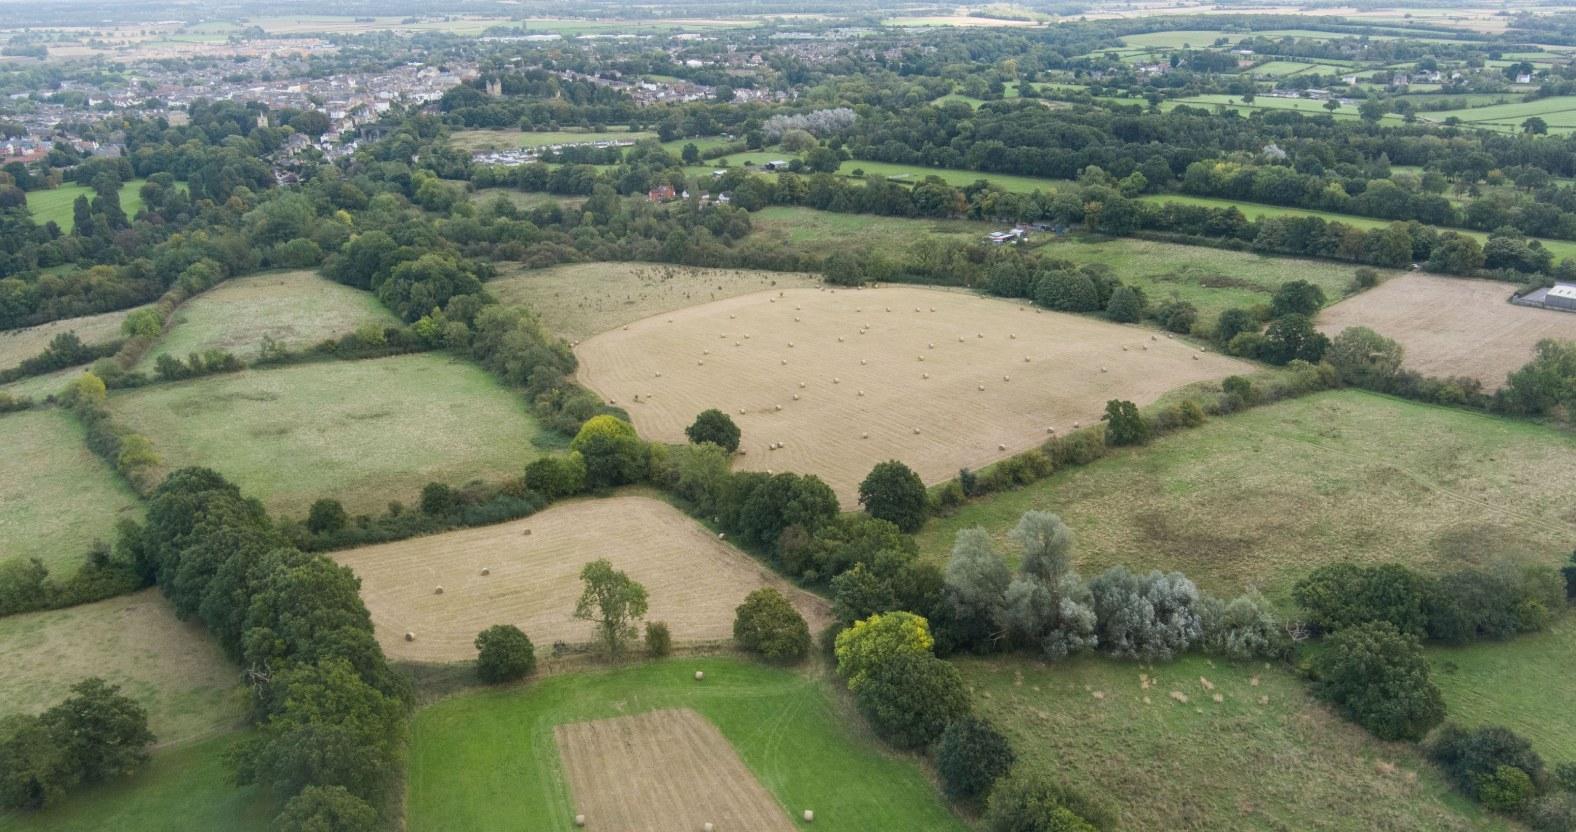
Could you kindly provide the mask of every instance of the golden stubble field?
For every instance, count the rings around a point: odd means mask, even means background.
[[[1508,374],[1532,360],[1536,343],[1544,338],[1576,339],[1576,314],[1514,305],[1507,302],[1513,287],[1498,281],[1411,274],[1385,281],[1382,285],[1325,309],[1318,318],[1318,329],[1333,337],[1349,326],[1365,326],[1400,343],[1404,349],[1403,366],[1429,376],[1466,376],[1480,380],[1489,391],[1503,386]]]
[[[738,468],[816,473],[836,491],[845,508],[855,505],[857,486],[876,463],[893,458],[905,462],[929,484],[951,478],[962,467],[977,467],[1040,445],[1049,435],[1099,420],[1108,399],[1121,398],[1144,404],[1181,385],[1252,370],[1247,364],[1144,329],[961,292],[901,287],[859,290],[793,289],[757,293],[655,316],[589,338],[577,346],[580,382],[628,411],[637,430],[648,440],[684,442],[684,430],[701,410],[714,407],[730,415],[743,431]]]
[[[831,621],[827,602],[797,588],[662,501],[641,495],[565,502],[518,521],[343,551],[333,557],[358,575],[379,643],[393,660],[454,661],[475,658],[474,637],[493,624],[518,625],[543,652],[555,642],[587,643],[595,636],[592,623],[575,619],[572,614],[582,588],[578,574],[586,563],[603,557],[646,587],[649,604],[648,621],[666,621],[677,644],[730,639],[735,609],[752,589],[774,585],[792,600],[815,633]]]
[[[795,827],[770,793],[761,785],[718,728],[691,709],[665,709],[638,714],[556,726],[554,734],[578,813],[586,815],[586,828],[638,832],[699,829],[710,823],[720,830],[752,830],[756,832],[791,832]]]

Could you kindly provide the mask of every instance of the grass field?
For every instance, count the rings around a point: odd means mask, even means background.
[[[478,129],[456,131],[450,135],[450,144],[457,148],[471,152],[488,149],[506,149],[536,147],[594,141],[634,141],[657,138],[657,133],[650,131],[629,131],[625,129],[611,129],[603,132],[583,131],[553,131],[487,130]]]
[[[1222,94],[1207,94],[1184,98],[1172,99],[1162,104],[1162,109],[1168,111],[1182,105],[1212,109],[1220,105],[1241,111],[1262,110],[1293,110],[1308,115],[1330,114],[1337,119],[1355,119],[1360,117],[1356,106],[1343,106],[1333,111],[1325,110],[1324,101],[1304,98],[1288,98],[1276,96],[1257,96],[1251,104],[1243,103],[1239,97]],[[1383,116],[1383,121],[1400,125],[1404,121],[1399,114],[1390,113]],[[1318,66],[1305,71],[1322,73],[1340,70],[1336,67]]]
[[[89,547],[97,540],[113,543],[115,523],[122,518],[140,519],[141,507],[135,495],[110,467],[88,449],[83,428],[73,417],[60,409],[42,409],[0,416],[0,478],[0,560],[18,557],[39,558],[58,578],[70,575],[84,561]]]
[[[1256,585],[1274,600],[1289,604],[1290,585],[1318,565],[1344,560],[1406,563],[1431,572],[1504,559],[1552,564],[1569,557],[1576,518],[1565,498],[1576,486],[1576,437],[1539,426],[1353,391],[1337,391],[1305,397],[1218,419],[1080,468],[1066,469],[1037,484],[971,503],[953,516],[931,521],[918,537],[923,554],[945,559],[958,530],[981,525],[1006,548],[1005,534],[1026,509],[1059,512],[1076,533],[1075,564],[1087,576],[1113,565],[1181,571],[1210,591],[1228,595]]]
[[[486,188],[471,192],[470,200],[479,206],[489,204],[501,197],[511,202],[514,206],[523,210],[527,210],[552,204],[557,204],[566,210],[578,207],[584,203],[586,197],[560,196],[537,192],[524,192],[506,188]]]
[[[438,830],[571,830],[575,809],[554,742],[555,727],[566,724],[637,714],[665,708],[689,708],[714,725],[798,828],[853,832],[880,830],[938,832],[964,829],[911,760],[891,755],[854,728],[856,718],[831,698],[830,681],[754,664],[715,658],[662,661],[617,670],[549,677],[522,689],[491,691],[448,699],[418,712],[413,722],[407,795],[407,827],[414,832]],[[806,807],[817,813],[813,826],[796,820]],[[703,683],[692,679],[695,670],[706,672]]]
[[[301,514],[319,497],[337,497],[352,513],[381,511],[391,499],[413,505],[421,486],[433,480],[455,485],[472,480],[518,476],[524,464],[537,455],[536,444],[553,442],[526,411],[523,402],[479,367],[438,354],[421,354],[361,361],[332,361],[272,370],[251,371],[144,388],[113,395],[109,403],[118,418],[133,429],[153,438],[166,468],[200,465],[213,467],[278,513]]]
[[[603,557],[647,587],[650,606],[646,621],[666,621],[677,644],[731,639],[734,611],[749,592],[761,586],[775,586],[794,602],[816,633],[830,621],[826,602],[793,586],[668,504],[645,496],[623,496],[561,503],[522,520],[338,552],[334,559],[357,572],[379,641],[392,658],[421,661],[461,661],[475,658],[475,634],[496,622],[518,625],[538,644],[591,642],[595,632],[592,624],[572,616],[581,588],[579,573],[584,564]],[[415,641],[405,641],[407,631],[415,633]]]
[[[68,696],[70,685],[94,675],[121,686],[123,693],[141,703],[149,712],[149,726],[160,745],[184,742],[238,726],[245,716],[247,696],[240,684],[240,670],[228,662],[199,623],[178,621],[170,604],[153,588],[130,595],[58,610],[0,617],[0,652],[6,656],[6,673],[0,677],[0,717],[18,713],[38,713]]]
[[[116,340],[121,337],[120,323],[135,309],[126,309],[112,312],[61,320],[20,329],[0,331],[0,370],[12,368],[24,360],[43,353],[52,339],[63,333],[73,332],[87,345],[97,345]]]
[[[685,429],[700,411],[716,406],[731,415],[743,432],[738,468],[816,473],[832,487],[845,507],[854,507],[857,486],[876,462],[900,458],[929,483],[952,477],[961,466],[979,466],[1041,444],[1052,428],[1064,431],[1096,420],[1111,397],[1150,402],[1175,386],[1243,371],[1247,364],[1164,338],[1156,339],[1149,330],[953,291],[897,287],[859,290],[800,289],[753,294],[652,317],[579,343],[579,377],[589,388],[627,409],[636,428],[648,439],[683,443]]]
[[[1173,194],[1140,197],[1145,201],[1156,202],[1175,202],[1215,208],[1235,206],[1250,220],[1266,217],[1303,216],[1317,217],[1333,222],[1340,222],[1354,227],[1367,229],[1388,227],[1396,221],[1309,209],[1271,205],[1220,198]],[[1542,245],[1552,253],[1556,261],[1576,256],[1576,242],[1550,239],[1539,239]],[[1488,233],[1460,228],[1440,229],[1451,230],[1476,239],[1481,243],[1487,241]]]
[[[1318,319],[1319,329],[1333,336],[1348,326],[1366,326],[1403,344],[1405,366],[1427,375],[1474,377],[1491,390],[1504,385],[1507,375],[1532,360],[1536,343],[1545,338],[1576,340],[1576,314],[1508,304],[1512,286],[1501,282],[1408,273],[1326,309]]]
[[[1544,119],[1551,134],[1559,135],[1569,133],[1576,129],[1576,96],[1552,96],[1531,101],[1523,101],[1457,110],[1438,111],[1418,114],[1420,118],[1441,123],[1450,118],[1456,118],[1466,125],[1503,132],[1520,132],[1522,123],[1528,118],[1536,116]]]
[[[822,281],[814,274],[741,269],[708,268],[632,262],[598,262],[555,266],[544,269],[501,268],[502,277],[488,282],[487,290],[504,304],[527,306],[553,333],[575,341],[656,314],[772,288],[801,288],[819,285]]]
[[[0,814],[0,832],[94,832],[113,829],[117,832],[169,832],[173,830],[224,830],[228,832],[266,832],[277,807],[267,795],[254,787],[238,788],[230,783],[230,771],[222,756],[235,740],[233,734],[156,752],[148,766],[130,779],[75,792],[57,806],[35,814]]]
[[[1485,642],[1463,647],[1431,647],[1428,651],[1433,668],[1433,678],[1444,693],[1449,721],[1465,726],[1498,725],[1508,727],[1530,740],[1548,763],[1576,762],[1576,718],[1569,709],[1569,693],[1576,684],[1576,669],[1568,659],[1576,649],[1576,617],[1568,613],[1548,632],[1519,637],[1505,642]]]
[[[82,366],[60,370],[46,374],[28,377],[0,386],[0,390],[13,396],[25,397],[41,402],[49,395],[58,393],[83,372]]]
[[[960,220],[929,220],[824,212],[808,208],[775,206],[763,209],[750,216],[754,231],[750,238],[802,251],[827,254],[839,246],[855,246],[896,258],[912,250],[913,243],[922,238],[933,239],[953,245],[978,241],[989,232],[1004,227],[1000,224]]]
[[[246,361],[256,356],[266,335],[291,348],[306,348],[324,339],[349,334],[362,324],[397,325],[399,321],[369,293],[328,280],[314,272],[302,270],[261,274],[229,280],[198,296],[178,309],[163,338],[145,355],[138,369],[151,372],[159,355],[169,354],[182,359],[195,352],[221,348]]]
[[[1270,665],[1226,663],[1190,656],[1157,666],[1090,658],[1049,664],[1011,658],[957,661],[973,691],[976,709],[999,725],[1013,741],[1023,764],[1039,767],[1118,811],[1120,829],[1217,830],[1463,830],[1507,827],[1454,795],[1410,745],[1381,743],[1311,699],[1302,680]]]
[[[53,220],[64,232],[70,232],[74,227],[73,205],[77,196],[87,196],[90,201],[95,197],[92,189],[84,185],[67,184],[55,189],[29,192],[27,196],[28,207],[35,222],[41,225]],[[120,193],[121,208],[128,218],[134,218],[143,205],[140,190],[146,179],[138,178],[123,183]]]
[[[1121,40],[1127,47],[1152,47],[1168,49],[1180,49],[1186,47],[1203,49],[1209,47],[1222,37],[1237,39],[1243,35],[1227,33],[1221,30],[1173,30],[1122,36]]]

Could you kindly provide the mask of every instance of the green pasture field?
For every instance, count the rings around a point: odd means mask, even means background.
[[[949,517],[931,520],[917,537],[924,556],[944,562],[958,530],[981,526],[1010,554],[1006,534],[1025,510],[1058,512],[1076,533],[1075,566],[1088,577],[1111,566],[1181,571],[1208,591],[1227,596],[1255,586],[1275,601],[1289,606],[1291,586],[1315,567],[1332,562],[1403,563],[1431,573],[1508,561],[1555,565],[1569,557],[1576,524],[1566,497],[1576,489],[1576,436],[1533,424],[1347,390],[1322,393],[1209,420],[1204,426],[1166,436],[1145,447],[1120,450],[1088,466],[1065,469],[1034,485],[976,500]]]
[[[610,129],[601,133],[588,130],[552,131],[538,131],[473,129],[454,131],[450,137],[450,144],[459,149],[472,152],[485,149],[503,149],[546,146],[567,143],[605,140],[634,141],[657,138],[657,133],[650,131],[629,131],[625,129]]]
[[[479,189],[470,194],[470,200],[478,206],[489,204],[500,196],[506,199],[522,210],[527,210],[556,203],[566,209],[584,204],[586,197],[561,196],[540,192],[526,192],[503,187]]]
[[[1228,199],[1177,194],[1163,194],[1139,198],[1151,202],[1175,202],[1217,208],[1236,206],[1250,220],[1263,217],[1314,216],[1333,222],[1340,222],[1357,228],[1370,229],[1387,227],[1396,221],[1310,209],[1262,204]],[[1576,256],[1576,242],[1550,239],[1539,239],[1542,245],[1552,253],[1556,261]],[[1475,238],[1481,243],[1488,239],[1488,233],[1462,228],[1441,228]]]
[[[962,169],[936,168],[856,159],[843,162],[837,173],[852,177],[857,169],[867,175],[874,175],[906,183],[920,183],[930,176],[937,176],[949,185],[961,188],[982,180],[1010,192],[1027,194],[1037,190],[1046,193],[1052,193],[1074,187],[1074,182],[1029,176],[982,172]]]
[[[1498,725],[1508,727],[1529,740],[1550,765],[1576,761],[1576,716],[1571,713],[1569,695],[1576,683],[1576,665],[1569,659],[1576,651],[1576,617],[1567,612],[1549,632],[1521,636],[1507,642],[1484,642],[1462,647],[1431,647],[1428,651],[1433,668],[1433,678],[1444,694],[1449,721],[1466,726]]]
[[[807,253],[829,253],[839,246],[855,246],[895,257],[910,251],[917,240],[927,238],[950,243],[976,242],[990,232],[1002,228],[1002,224],[960,220],[933,220],[824,212],[808,208],[779,206],[766,208],[750,215],[755,230],[752,237],[786,245]]]
[[[1520,132],[1523,121],[1534,116],[1542,118],[1547,122],[1551,134],[1565,134],[1576,130],[1576,96],[1555,96],[1532,101],[1523,101],[1463,109],[1420,113],[1419,118],[1441,123],[1454,116],[1468,126],[1494,130],[1501,132]]]
[[[141,307],[97,314],[65,319],[19,329],[0,331],[0,369],[8,369],[45,351],[53,337],[70,332],[74,333],[87,345],[99,345],[121,338],[121,323],[127,316]]]
[[[1226,37],[1235,42],[1246,35],[1239,33],[1228,33],[1221,30],[1174,30],[1123,36],[1121,40],[1127,47],[1144,47],[1170,49],[1193,48],[1207,48],[1213,45],[1218,38]]]
[[[1321,66],[1317,64],[1292,61],[1271,61],[1252,68],[1251,72],[1255,75],[1267,77],[1286,77],[1309,71],[1319,70]]]
[[[360,361],[328,361],[277,369],[248,371],[119,392],[109,398],[117,420],[152,439],[166,470],[192,465],[211,466],[277,513],[303,515],[312,501],[324,497],[340,499],[351,513],[381,512],[392,499],[414,506],[419,489],[431,480],[456,485],[475,479],[497,480],[519,475],[524,465],[539,454],[538,447],[557,443],[528,413],[521,399],[476,365],[434,352]]]
[[[1359,119],[1357,106],[1343,106],[1332,112],[1325,109],[1323,101],[1303,98],[1288,98],[1260,95],[1250,104],[1243,103],[1239,97],[1225,94],[1205,94],[1186,98],[1172,99],[1162,104],[1162,110],[1169,111],[1181,105],[1209,108],[1220,106],[1241,111],[1258,109],[1265,110],[1294,110],[1307,115],[1329,114],[1338,119]],[[1386,113],[1383,120],[1400,124],[1403,120],[1399,114]]]
[[[313,271],[301,270],[258,274],[229,280],[190,300],[177,310],[163,338],[144,357],[137,368],[151,372],[159,355],[169,354],[184,360],[191,353],[220,348],[246,361],[256,356],[266,335],[291,348],[306,348],[325,339],[346,335],[365,324],[398,325],[398,320],[369,293],[328,280]]]
[[[1088,658],[1049,664],[1017,658],[956,660],[973,691],[976,711],[995,722],[1011,739],[1023,765],[1039,768],[1116,811],[1120,829],[1268,830],[1471,830],[1509,827],[1456,795],[1411,745],[1381,743],[1311,698],[1303,682],[1277,665],[1216,661],[1191,655],[1172,662],[1153,665]]]
[[[691,708],[716,725],[764,787],[793,815],[795,826],[818,830],[909,830],[925,832],[968,828],[952,814],[912,758],[893,755],[856,727],[858,720],[835,696],[827,679],[723,658],[656,661],[616,670],[553,676],[522,687],[475,693],[448,699],[417,712],[412,725],[406,795],[407,827],[414,832],[438,830],[571,830],[574,811],[552,731],[556,725],[641,713],[660,708]],[[797,811],[805,806],[817,809],[814,825],[802,824]],[[693,679],[696,670],[705,671],[704,683]]]
[[[0,415],[0,476],[0,561],[18,557],[39,559],[59,578],[70,576],[84,560],[94,541],[113,543],[115,522],[123,518],[140,519],[141,505],[128,485],[86,445],[85,431],[72,415],[60,409],[50,408]]]
[[[238,737],[234,735],[214,738],[190,745],[156,751],[147,767],[130,778],[72,793],[59,804],[37,813],[0,813],[0,832],[94,832],[113,829],[117,832],[168,832],[172,830],[224,830],[228,832],[266,832],[277,807],[266,793],[255,787],[238,788],[230,783],[230,769],[222,757]]]
[[[0,717],[41,712],[68,697],[70,686],[93,675],[120,686],[122,693],[140,703],[148,712],[150,728],[160,746],[190,742],[241,725],[249,705],[239,667],[229,662],[200,622],[177,620],[171,604],[155,589],[57,610],[0,617],[0,651],[6,658],[6,673],[0,676]]]
[[[18,397],[24,397],[40,402],[50,395],[58,393],[84,371],[84,367],[74,367],[56,371],[46,374],[28,377],[0,386],[0,391]]]
[[[35,222],[40,225],[53,221],[64,231],[68,232],[74,229],[73,205],[77,196],[87,196],[90,201],[95,197],[92,189],[84,185],[74,184],[66,184],[54,189],[28,192],[27,199],[29,209]],[[134,217],[144,207],[139,189],[147,180],[138,178],[123,183],[120,193],[121,208],[128,218]]]

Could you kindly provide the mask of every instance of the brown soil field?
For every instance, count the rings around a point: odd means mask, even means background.
[[[1429,376],[1465,376],[1478,379],[1490,390],[1502,387],[1509,373],[1532,360],[1535,344],[1544,338],[1576,339],[1576,314],[1509,304],[1510,285],[1494,281],[1409,273],[1325,309],[1318,318],[1318,328],[1332,337],[1349,326],[1365,326],[1403,345],[1403,366]]]
[[[822,283],[814,274],[743,269],[691,267],[629,262],[597,262],[511,272],[487,284],[488,291],[505,304],[521,304],[530,308],[551,331],[566,339],[579,340],[652,315],[769,289],[812,287]]]
[[[349,550],[333,556],[358,574],[379,642],[391,659],[421,661],[457,661],[475,658],[474,637],[488,626],[503,623],[518,625],[542,651],[556,641],[585,644],[594,638],[593,624],[572,618],[581,590],[579,572],[587,562],[604,557],[647,588],[650,621],[666,621],[676,643],[730,639],[735,609],[749,592],[763,585],[774,585],[790,597],[816,633],[830,621],[827,602],[797,588],[662,501],[640,495],[571,501],[513,522]],[[405,632],[415,633],[415,641],[405,641]]]
[[[94,675],[116,685],[149,711],[149,727],[160,744],[189,740],[239,726],[244,719],[247,697],[240,683],[240,669],[229,663],[200,623],[178,621],[169,602],[153,588],[138,593],[60,610],[9,616],[0,620],[0,654],[5,657],[5,672],[0,674],[0,717],[21,713],[39,713],[69,696],[69,686]]]
[[[667,709],[634,715],[556,726],[555,738],[578,814],[585,814],[587,830],[617,830],[621,832],[671,832],[675,830],[700,830],[708,822],[720,830],[750,830],[754,832],[789,832],[796,828],[781,807],[752,774],[723,735],[706,719],[690,709]]]
[[[1143,329],[961,292],[902,287],[858,290],[805,289],[758,293],[652,317],[594,337],[577,346],[580,382],[629,412],[635,426],[647,439],[679,443],[698,412],[715,407],[730,415],[742,430],[740,468],[814,473],[827,481],[846,508],[855,504],[857,485],[877,462],[895,458],[907,463],[929,484],[953,477],[961,466],[977,467],[1039,445],[1050,433],[1097,421],[1110,398],[1145,404],[1178,386],[1252,369],[1248,364]]]

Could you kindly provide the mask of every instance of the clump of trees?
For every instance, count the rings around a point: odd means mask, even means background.
[[[741,431],[728,415],[717,409],[713,408],[701,412],[686,430],[686,436],[693,443],[697,444],[709,442],[731,453],[736,452],[740,443]]]
[[[1385,621],[1363,623],[1336,633],[1327,639],[1323,650],[1314,657],[1310,670],[1316,694],[1338,706],[1347,716],[1383,740],[1419,740],[1444,719],[1445,709],[1442,695],[1431,679],[1429,665],[1415,636],[1404,634]]]
[[[734,640],[745,650],[758,655],[771,663],[788,664],[802,661],[809,652],[811,641],[807,623],[787,599],[774,587],[762,587],[751,592],[736,610],[733,631]]]
[[[925,618],[904,612],[891,612],[870,617],[839,633],[834,642],[838,673],[845,678],[861,709],[877,732],[899,748],[921,748],[937,739],[949,723],[966,715],[970,709],[968,693],[958,669],[932,654],[933,641]]]
[[[494,683],[513,681],[523,678],[534,671],[536,664],[534,645],[523,631],[512,625],[501,624],[492,626],[478,634],[474,642],[478,654],[476,666],[478,676],[483,682]]]
[[[1553,568],[1531,565],[1498,564],[1485,569],[1467,568],[1435,577],[1423,575],[1397,563],[1367,566],[1341,562],[1318,567],[1293,587],[1293,594],[1309,624],[1329,633],[1372,622],[1384,622],[1404,634],[1451,644],[1462,644],[1481,639],[1504,639],[1517,634],[1545,629],[1566,603],[1566,586],[1561,574]]]
[[[73,684],[69,697],[38,715],[19,714],[0,719],[0,807],[9,810],[36,810],[51,805],[76,787],[105,782],[135,773],[149,758],[148,748],[155,739],[147,726],[147,713],[143,707],[120,693],[120,688],[95,677]]]

